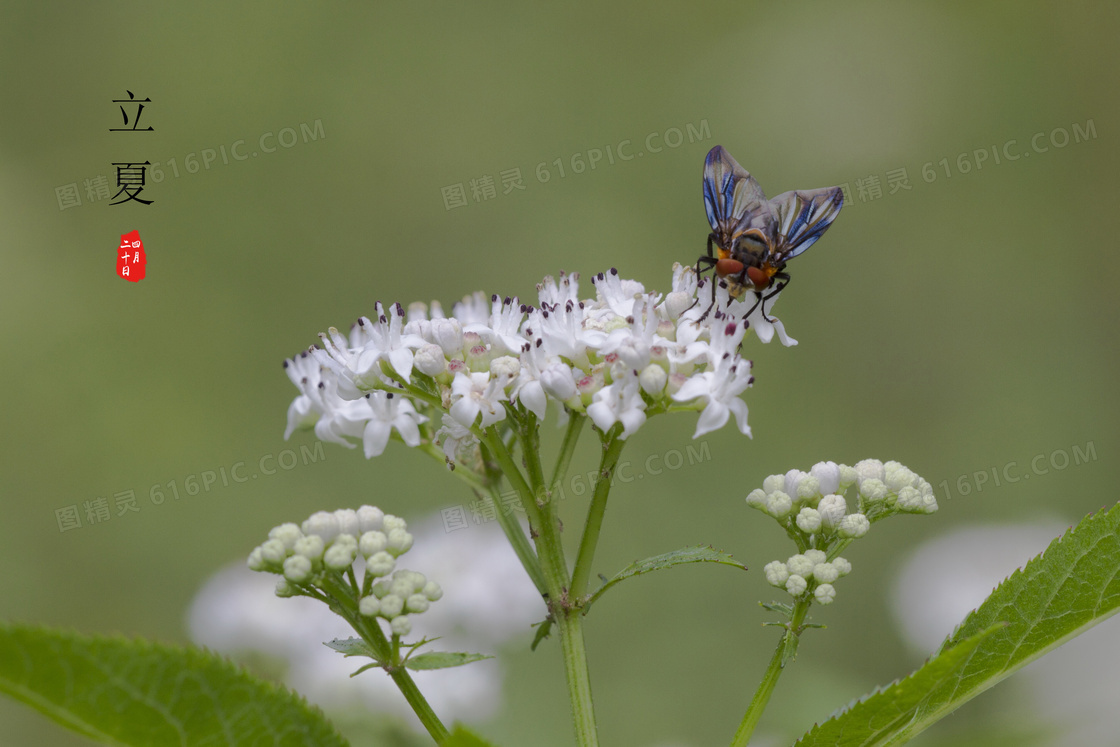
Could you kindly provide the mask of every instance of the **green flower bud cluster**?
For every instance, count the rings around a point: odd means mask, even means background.
[[[866,535],[872,523],[896,513],[928,514],[937,510],[937,504],[930,484],[899,462],[868,459],[851,466],[821,461],[807,472],[796,470],[767,477],[760,489],[753,490],[746,498],[746,503],[775,519],[797,543],[799,552],[784,562],[775,560],[765,566],[766,581],[798,598],[811,594],[821,604],[831,603],[835,596],[834,580],[850,572],[851,565],[837,554],[852,541]]]
[[[411,548],[413,541],[404,519],[385,513],[378,508],[366,505],[359,508],[316,512],[300,525],[285,523],[273,528],[267,540],[251,552],[248,561],[249,569],[280,575],[275,593],[282,597],[302,595],[319,599],[335,607],[349,608],[355,605],[362,615],[386,619],[395,635],[407,635],[411,629],[409,614],[420,614],[443,595],[440,586],[414,571],[397,569],[397,559]]]

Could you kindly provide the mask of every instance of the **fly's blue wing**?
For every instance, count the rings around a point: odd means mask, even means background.
[[[729,248],[732,241],[748,229],[751,224],[752,217],[765,203],[766,198],[759,184],[718,144],[706,156],[704,169],[703,190],[705,209],[712,231],[719,237],[724,248]]]
[[[769,201],[768,206],[773,217],[775,234],[772,255],[775,262],[783,262],[801,254],[821,237],[838,215],[843,205],[843,192],[839,186],[808,191],[790,191],[777,196]]]

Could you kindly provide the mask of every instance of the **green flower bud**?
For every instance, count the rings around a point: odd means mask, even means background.
[[[303,535],[299,527],[293,523],[285,523],[273,528],[269,533],[269,539],[279,539],[284,545],[287,550],[292,550],[297,540],[301,538]]]
[[[430,607],[430,602],[425,595],[417,593],[409,596],[406,600],[405,604],[407,612],[412,613],[421,613],[426,611]]]
[[[805,593],[807,587],[807,583],[806,579],[799,575],[790,575],[786,583],[786,591],[795,597],[798,597]]]
[[[822,522],[821,515],[816,509],[805,507],[800,510],[795,520],[798,527],[801,531],[810,534],[814,534],[820,531]]]
[[[390,593],[380,598],[380,607],[379,614],[386,619],[391,619],[401,614],[404,607],[404,600],[395,594]]]
[[[380,602],[376,597],[371,595],[361,598],[359,605],[359,612],[363,615],[369,617],[373,617],[379,614],[381,609]]]
[[[313,569],[311,561],[307,558],[301,555],[293,555],[285,560],[283,566],[284,577],[290,582],[294,584],[306,584],[311,578]]]
[[[411,622],[407,615],[404,615],[393,618],[390,624],[391,629],[394,635],[399,636],[403,636],[408,635],[411,631]]]
[[[836,594],[835,588],[831,584],[823,583],[816,587],[814,594],[816,600],[819,604],[826,605],[831,603],[834,601]]]
[[[764,574],[767,582],[773,586],[780,588],[784,587],[790,575],[787,565],[779,561],[773,561],[764,565]]]

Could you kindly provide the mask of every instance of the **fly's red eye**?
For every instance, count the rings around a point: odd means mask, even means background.
[[[769,286],[771,278],[763,269],[751,266],[747,268],[747,275],[750,280],[758,290],[762,290]]]
[[[743,264],[737,260],[731,259],[722,259],[717,261],[715,268],[718,275],[722,277],[737,275],[741,273],[743,269]]]

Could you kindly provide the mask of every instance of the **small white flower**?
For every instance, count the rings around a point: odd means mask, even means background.
[[[861,497],[868,501],[873,503],[881,501],[885,499],[889,492],[886,486],[881,480],[874,478],[861,480],[859,490]]]
[[[447,460],[454,463],[462,463],[477,454],[479,442],[469,428],[461,424],[449,415],[442,415],[442,426],[435,435],[436,441],[441,445]]]
[[[363,556],[368,559],[371,556],[386,549],[387,545],[387,537],[383,532],[376,530],[363,533],[359,542],[359,550]]]
[[[640,300],[645,293],[645,288],[638,281],[621,279],[616,269],[612,268],[609,272],[596,275],[592,280],[598,296],[596,305],[602,308],[609,308],[615,315],[625,318],[633,313],[635,300]]]
[[[328,547],[324,555],[323,561],[325,566],[331,570],[340,571],[344,571],[351,566],[356,557],[356,546],[345,542],[340,543],[336,541],[335,543]],[[340,535],[341,538],[349,535]]]
[[[822,497],[819,480],[811,474],[806,474],[797,482],[797,497],[799,501],[806,501],[814,503]]]
[[[870,523],[867,517],[861,513],[854,513],[846,516],[841,520],[839,527],[839,535],[844,538],[859,538],[865,535],[869,531]]]
[[[370,618],[378,615],[380,611],[380,601],[372,595],[361,598],[359,605],[359,613]]]
[[[767,496],[765,511],[774,518],[782,521],[791,511],[793,506],[791,497],[782,491],[776,491]]]
[[[399,557],[410,549],[413,543],[413,535],[402,529],[392,529],[387,536],[387,546],[386,551],[395,557]]]
[[[620,422],[624,425],[620,438],[625,439],[639,428],[646,420],[645,408],[646,404],[640,394],[638,377],[632,373],[623,379],[601,389],[594,394],[592,404],[587,407],[587,413],[599,429],[606,432],[616,423]]]
[[[814,595],[816,600],[819,604],[826,605],[834,601],[836,594],[835,588],[830,583],[822,583],[815,588]]]
[[[345,508],[347,509],[338,509],[334,513],[339,522],[339,529],[340,535],[348,535],[352,538],[356,538],[360,531],[357,513],[354,509]]]
[[[248,569],[258,572],[263,572],[269,569],[269,563],[265,561],[262,554],[262,550],[260,545],[251,551],[247,563]]]
[[[791,469],[784,476],[784,485],[781,489],[790,496],[797,496],[801,480],[809,475],[801,470]]]
[[[493,379],[486,373],[473,373],[469,375],[458,373],[452,383],[452,401],[450,415],[461,424],[470,428],[481,413],[481,427],[486,428],[506,418],[505,408],[502,403],[508,399],[504,389],[506,382],[500,379]]]
[[[907,468],[897,463],[889,463],[894,469],[887,469],[884,464],[884,482],[892,493],[899,493],[903,488],[910,487],[916,487],[920,480],[918,476]]]
[[[303,584],[310,580],[312,573],[312,565],[309,559],[301,555],[293,555],[285,560],[283,564],[284,577],[290,582],[294,584]]]
[[[831,565],[837,570],[840,576],[844,576],[851,572],[851,563],[842,557],[836,557],[831,561]]]
[[[810,549],[805,551],[804,555],[815,565],[825,562],[827,558],[827,554],[823,551],[818,549]]]
[[[288,556],[289,552],[282,541],[277,539],[270,539],[260,545],[261,557],[264,563],[269,567],[274,568],[279,567]]]
[[[938,506],[932,491],[925,493],[915,488],[907,486],[900,491],[897,501],[897,506],[901,511],[909,513],[929,514],[937,511]]]
[[[577,395],[577,388],[576,379],[570,366],[560,360],[552,363],[540,373],[540,383],[546,393],[561,402],[567,403]]]
[[[427,610],[430,605],[430,600],[424,595],[420,593],[416,593],[409,596],[406,600],[406,610],[410,613],[421,613]]]
[[[674,401],[685,402],[698,398],[706,402],[693,435],[693,439],[722,427],[733,413],[736,417],[736,423],[741,433],[750,437],[751,431],[747,423],[748,407],[739,396],[753,381],[749,362],[731,354],[726,354],[714,363],[714,369],[692,376],[673,396]],[[739,334],[737,325],[729,324],[724,327],[722,339],[732,338]]]
[[[865,480],[871,479],[882,480],[885,476],[885,472],[883,464],[880,460],[874,459],[867,459],[859,461],[853,466],[861,483]]]
[[[491,376],[507,375],[515,380],[510,394],[510,399],[518,401],[539,419],[544,419],[547,408],[546,391],[541,380],[541,367],[548,365],[543,350],[543,342],[539,339],[534,343],[526,343],[519,361],[509,358],[518,367],[514,370],[491,367]]]
[[[810,474],[819,481],[819,489],[823,495],[834,494],[839,490],[840,484],[840,467],[834,462],[829,461],[825,462],[819,462],[811,467]]]
[[[786,491],[786,480],[784,474],[771,475],[764,479],[762,490],[768,494],[778,491]]]
[[[404,600],[396,594],[389,593],[379,598],[379,614],[386,619],[391,619],[401,614],[404,607]]]
[[[839,578],[840,574],[836,567],[831,563],[825,561],[814,566],[813,575],[816,580],[823,583],[830,584],[834,582]]]
[[[767,581],[770,585],[780,588],[784,587],[790,575],[787,565],[779,561],[773,561],[764,565],[764,574]]]
[[[382,577],[392,573],[396,566],[396,559],[388,552],[384,551],[380,551],[368,556],[366,567],[366,572],[375,577]]]
[[[301,555],[309,559],[312,563],[321,562],[325,549],[325,543],[322,537],[318,535],[313,534],[303,537],[297,541],[293,548],[294,554]]]
[[[325,542],[330,542],[338,535],[340,530],[339,526],[338,519],[333,512],[320,511],[311,515],[308,519],[303,522],[301,529],[305,535],[317,535]]]
[[[806,579],[799,575],[793,574],[788,577],[785,587],[787,592],[796,597],[800,596],[807,590],[807,583]]]
[[[795,574],[802,577],[808,577],[812,575],[816,562],[804,554],[795,554],[788,559],[786,564],[791,574]]]
[[[820,531],[822,522],[821,515],[816,509],[805,507],[800,510],[795,520],[798,527],[801,531],[810,534],[814,534]]]
[[[847,510],[846,502],[842,495],[835,494],[824,495],[818,504],[817,509],[820,513],[822,521],[822,526],[827,530],[833,530],[837,528],[845,517]]]
[[[411,631],[411,621],[407,615],[402,615],[393,618],[390,624],[391,629],[394,635],[399,636],[407,636]]]
[[[748,494],[746,498],[746,503],[753,508],[761,510],[765,510],[766,502],[766,492],[762,489],[755,489]]]
[[[452,358],[462,355],[464,342],[462,325],[458,319],[450,318],[432,319],[429,329],[429,338],[432,344],[438,345],[445,357]]]
[[[363,505],[356,511],[359,522],[361,532],[377,531],[381,529],[384,518],[384,512],[377,507],[368,505]]]
[[[520,331],[524,310],[517,298],[506,298],[502,300],[494,294],[491,298],[491,312],[486,324],[469,324],[464,327],[465,331],[478,333],[499,353],[519,354],[525,341]]]
[[[447,369],[447,361],[444,353],[438,344],[429,343],[420,348],[416,353],[413,361],[415,369],[434,378],[444,373]]]
[[[318,387],[322,374],[322,367],[317,359],[308,351],[304,351],[297,355],[284,361],[284,369],[291,381],[302,393],[292,401],[287,414],[287,425],[284,435],[286,441],[295,430],[313,426],[324,413],[318,401]]]
[[[297,525],[293,523],[285,523],[273,528],[269,533],[269,539],[277,539],[281,541],[287,550],[292,550],[298,540],[304,536]]]

